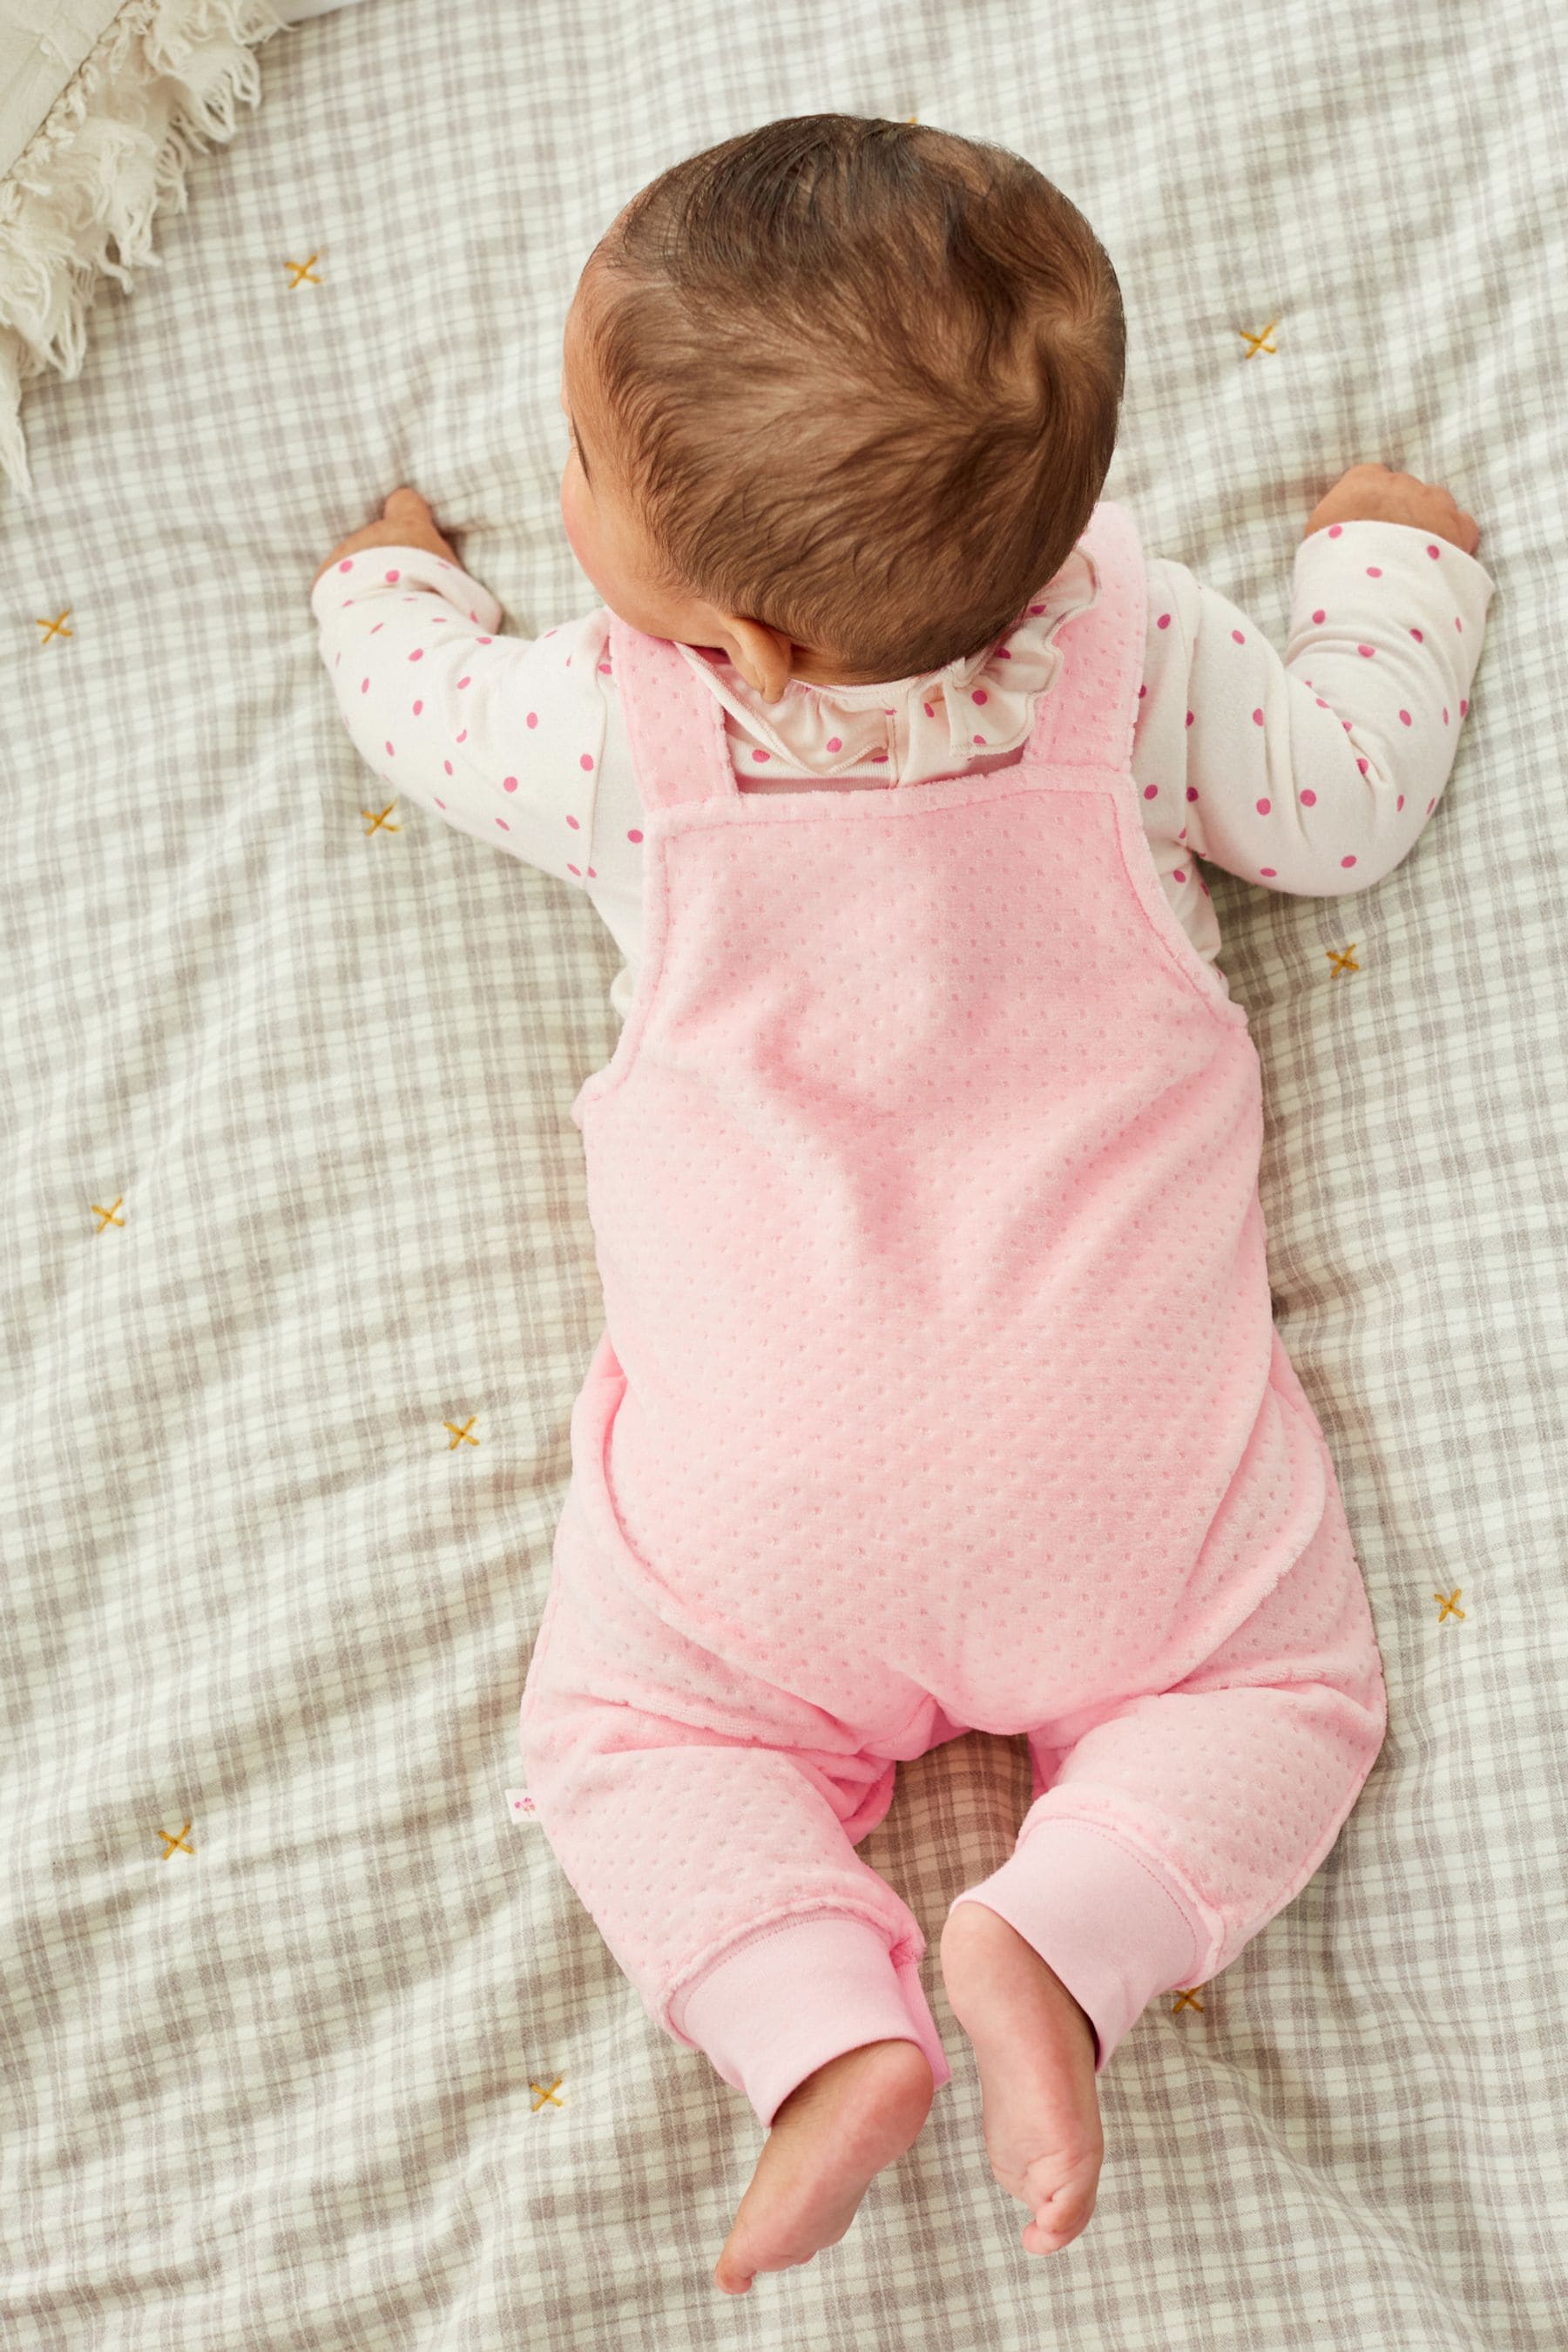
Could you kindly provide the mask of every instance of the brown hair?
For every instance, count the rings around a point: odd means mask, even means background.
[[[590,259],[613,274],[585,328],[603,408],[619,426],[618,469],[671,585],[774,628],[868,682],[917,674],[982,650],[1007,631],[1063,562],[1088,522],[1110,462],[1123,382],[1125,331],[1120,288],[1110,259],[1080,211],[1029,163],[1004,147],[882,119],[826,112],[776,120],[676,163],[636,194]]]

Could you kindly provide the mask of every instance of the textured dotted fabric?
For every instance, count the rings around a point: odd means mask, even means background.
[[[1037,1786],[1017,1853],[1045,1819],[1098,1827],[1144,1863],[1207,1935],[1194,1982],[1216,1973],[1296,1894],[1332,1844],[1382,1743],[1386,1705],[1373,1623],[1326,1443],[1273,1327],[1258,1180],[1262,1075],[1246,1020],[1159,890],[1129,765],[1146,615],[1143,560],[1130,514],[1102,500],[1084,534],[1103,593],[1063,626],[1064,672],[1019,765],[876,793],[742,794],[723,742],[723,713],[672,646],[616,623],[614,653],[647,816],[647,951],[616,1054],[576,1099],[607,1326],[572,1417],[573,1474],[521,1719],[529,1785],[560,1863],[658,2021],[723,1957],[766,1925],[840,1914],[870,1922],[898,1964],[925,1948],[909,1907],[852,1850],[889,1804],[897,1764],[969,1727],[1031,1735]]]

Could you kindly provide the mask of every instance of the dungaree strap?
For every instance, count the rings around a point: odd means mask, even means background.
[[[724,705],[704,684],[692,665],[700,658],[670,640],[654,637],[631,626],[612,612],[610,626],[611,655],[640,795],[646,811],[739,796],[726,736]],[[699,758],[693,762],[692,745],[699,747]]]
[[[1091,559],[1099,587],[1094,604],[1062,622],[1054,640],[1063,652],[1064,665],[1056,685],[1037,704],[1036,728],[1024,754],[1029,763],[1066,767],[1093,767],[1124,773],[1130,764],[1144,660],[1147,593],[1144,564],[1137,528],[1129,510],[1118,503],[1100,500],[1079,542]]]

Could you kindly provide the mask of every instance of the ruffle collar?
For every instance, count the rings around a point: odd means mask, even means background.
[[[1063,622],[1097,603],[1100,581],[1092,557],[1080,542],[1054,577],[992,646],[932,671],[891,682],[846,686],[816,685],[792,677],[779,703],[764,703],[720,649],[678,644],[678,648],[722,702],[736,724],[726,731],[743,738],[760,784],[771,761],[830,779],[858,772],[898,788],[957,772],[976,760],[1023,748],[1034,726],[1039,698],[1052,689],[1065,658],[1054,640]]]

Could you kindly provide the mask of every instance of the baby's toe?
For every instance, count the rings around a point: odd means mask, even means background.
[[[1081,2233],[1091,2218],[1095,2208],[1101,2158],[1099,2151],[1090,2150],[1066,2165],[1059,2159],[1040,2159],[1025,2169],[1022,2200],[1031,2207],[1034,2218],[1025,2230],[1023,2243],[1029,2252],[1057,2252]]]

